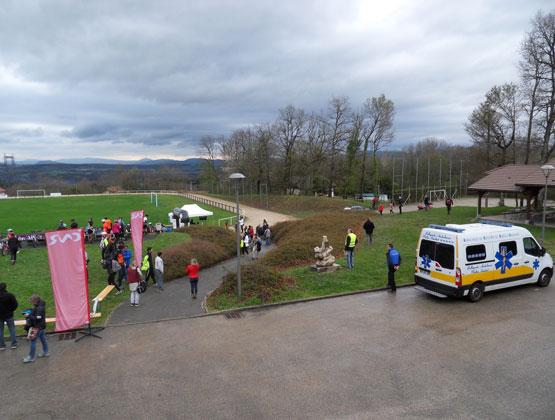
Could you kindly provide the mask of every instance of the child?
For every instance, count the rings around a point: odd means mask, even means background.
[[[384,204],[380,204],[378,208],[379,214],[382,215],[383,215],[384,207],[385,209]]]
[[[390,214],[393,214],[394,212],[394,205],[393,201],[390,201],[390,207],[389,205],[390,210]]]

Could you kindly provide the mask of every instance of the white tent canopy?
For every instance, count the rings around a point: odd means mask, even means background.
[[[182,206],[181,209],[187,211],[189,218],[196,217],[202,217],[213,216],[213,212],[208,211],[202,208],[196,204],[188,204]]]
[[[182,206],[181,209],[187,212],[189,218],[204,217],[213,216],[213,212],[205,210],[196,204],[188,204]],[[176,228],[176,222],[173,217],[173,212],[168,213],[169,220]]]

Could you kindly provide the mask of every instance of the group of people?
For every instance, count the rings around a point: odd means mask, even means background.
[[[388,276],[387,287],[390,292],[396,292],[395,272],[399,270],[401,262],[401,255],[391,242],[387,244],[386,259],[386,263],[388,270]],[[354,269],[354,258],[355,248],[358,243],[358,239],[352,228],[348,227],[345,239],[344,248],[347,267],[349,269]],[[365,233],[367,245],[373,245],[373,236],[375,228],[375,225],[369,217],[362,226]]]
[[[37,294],[33,294],[29,300],[32,306],[22,312],[25,318],[25,327],[30,344],[29,353],[23,360],[24,364],[34,362],[36,357],[43,358],[49,356],[49,351],[48,342],[46,336],[46,304]],[[17,299],[13,294],[8,292],[6,283],[0,283],[0,352],[5,351],[7,347],[4,338],[4,324],[8,327],[10,338],[10,349],[17,349],[18,345],[15,326],[14,313],[19,306]],[[42,343],[42,352],[36,353],[37,339]]]
[[[240,246],[242,255],[252,255],[252,259],[257,259],[262,249],[263,241],[265,242],[266,246],[271,246],[271,231],[268,223],[266,219],[264,219],[262,224],[260,224],[254,228],[250,224],[249,226],[245,225],[243,215],[239,219],[239,224],[241,237]]]

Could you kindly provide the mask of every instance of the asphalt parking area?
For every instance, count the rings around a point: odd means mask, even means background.
[[[104,331],[102,340],[86,339],[78,343],[50,339],[52,356],[27,366],[21,364],[27,346],[0,354],[2,373],[0,380],[3,397],[1,412],[4,418],[374,418],[554,418],[555,362],[553,358],[555,345],[555,286],[544,289],[531,286],[487,294],[478,304],[435,299],[410,288],[400,289],[396,295],[378,292],[245,312],[238,318],[227,318],[222,315],[113,328]]]

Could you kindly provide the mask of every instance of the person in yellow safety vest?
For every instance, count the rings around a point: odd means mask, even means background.
[[[348,228],[346,237],[345,242],[345,255],[347,263],[347,267],[350,269],[354,269],[354,250],[356,245],[358,241],[356,234],[353,233],[352,228]]]
[[[244,242],[243,237],[241,237],[240,244],[240,251],[241,255],[244,255],[245,251],[245,246]]]
[[[146,273],[149,269],[150,268],[149,257],[148,255],[145,255],[143,259],[142,265],[140,270]]]

